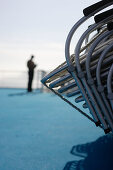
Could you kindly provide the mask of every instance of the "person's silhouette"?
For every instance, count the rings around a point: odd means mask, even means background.
[[[34,68],[36,67],[36,63],[35,65],[33,61],[34,56],[32,55],[30,60],[27,61],[28,73],[28,86],[27,90],[28,92],[32,92],[32,83],[34,75]]]

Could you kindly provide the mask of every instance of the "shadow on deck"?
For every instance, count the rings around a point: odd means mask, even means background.
[[[66,164],[63,170],[113,170],[113,135],[111,134],[107,135],[106,135],[99,138],[95,141],[94,142],[78,145],[72,147],[71,154],[75,155],[76,156],[80,156],[82,159],[79,161],[71,161]]]

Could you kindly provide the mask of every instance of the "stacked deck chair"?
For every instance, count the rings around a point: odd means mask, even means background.
[[[41,80],[42,83],[53,92],[70,105],[85,116],[97,126],[101,127],[105,133],[113,132],[113,72],[113,14],[113,9],[110,8],[113,3],[113,0],[103,0],[84,9],[83,12],[84,16],[73,26],[68,35],[66,40],[65,47],[65,53],[66,61],[60,65]],[[87,28],[80,37],[75,47],[73,54],[70,54],[70,48],[72,39],[77,29],[79,29],[79,26],[85,23],[92,16],[93,24],[87,26]],[[106,7],[110,7],[109,10],[106,10]],[[100,11],[104,9],[104,12]],[[80,108],[82,104],[82,109]]]

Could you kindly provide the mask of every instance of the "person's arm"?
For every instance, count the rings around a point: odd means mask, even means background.
[[[33,67],[34,69],[37,65],[33,63]]]

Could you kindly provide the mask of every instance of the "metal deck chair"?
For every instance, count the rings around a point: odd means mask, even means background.
[[[105,106],[104,102],[102,101],[100,96],[98,92],[92,77],[90,70],[90,62],[92,54],[95,48],[100,42],[102,39],[111,34],[111,35],[113,34],[113,30],[109,32],[107,32],[105,33],[95,40],[95,41],[92,45],[89,51],[86,61],[86,65],[87,79],[88,79],[87,81],[92,90],[93,94],[94,94],[97,101],[105,117],[108,122],[108,123],[112,130],[113,130],[113,122],[109,113]]]
[[[94,116],[94,110],[93,112],[90,104],[89,102],[88,104],[88,99],[86,95],[85,94],[84,88],[83,87],[77,76],[77,73],[76,75],[75,70],[70,60],[69,55],[70,55],[69,52],[70,42],[75,31],[83,21],[87,19],[86,18],[84,19],[84,18],[80,20],[79,19],[78,24],[77,22],[71,30],[67,38],[66,44],[65,53],[67,57],[67,59],[66,57],[69,68],[72,68],[70,70],[77,84],[78,81],[78,84],[76,85],[78,85],[80,89],[82,94],[86,100],[86,103],[90,109],[91,113],[92,111]],[[103,120],[103,126],[105,127],[103,127],[105,130],[107,134],[107,131],[109,131],[107,127],[106,122],[105,123],[104,119],[100,119]],[[81,73],[81,76],[83,76],[83,73]],[[80,74],[79,75],[80,77]]]
[[[84,39],[88,33],[95,29],[96,28],[97,30],[97,24],[92,25],[88,30],[86,30],[79,40],[76,46],[75,54],[76,58],[75,57],[77,67],[78,75],[82,82],[90,98],[93,105],[96,110],[96,112],[98,116],[99,117],[102,124],[105,125],[106,125],[103,115],[101,113],[101,109],[100,111],[99,107],[96,102],[94,97],[93,96],[93,95],[89,87],[85,78],[85,76],[81,68],[80,62],[79,59],[80,49]],[[94,80],[90,78],[89,83],[92,83],[93,81]],[[105,20],[104,18],[104,23],[103,21],[101,21],[105,24]],[[86,68],[89,68],[87,65]],[[107,18],[107,22],[109,21]],[[90,57],[91,59],[91,54]],[[100,27],[100,24],[99,25]],[[111,32],[112,34],[112,31]],[[113,126],[112,127],[113,129]]]
[[[42,83],[48,88],[68,103],[77,110],[84,115],[98,126],[102,126],[100,124],[100,120],[99,120],[97,115],[86,93],[86,89],[85,91],[84,88],[79,78],[74,72],[76,67],[75,61],[73,61],[73,59],[70,55],[69,51],[70,47],[70,43],[73,35],[77,28],[84,22],[89,18],[101,10],[107,7],[112,4],[113,4],[113,1],[109,0],[105,1],[101,1],[85,9],[84,12],[85,16],[77,22],[71,30],[67,38],[65,48],[66,62],[65,62],[58,67],[49,74],[42,79]],[[62,93],[61,89],[67,92],[67,96],[69,97],[75,95],[73,96],[80,94],[77,100],[78,101],[83,101],[83,100],[87,103],[84,103],[84,108],[88,107],[92,116],[92,117],[88,115],[88,114],[84,112],[76,106],[74,105],[61,94],[59,93]],[[104,125],[104,127],[102,123],[103,128],[105,131],[105,133],[108,133],[109,131],[107,124]],[[90,42],[83,48],[87,50],[87,46],[89,46]],[[81,63],[85,60],[86,56],[84,59],[80,59]],[[76,79],[76,81],[74,82],[71,82]],[[75,83],[75,88],[73,85]],[[99,36],[99,35],[100,34],[96,35]],[[95,40],[97,38],[96,36]],[[88,41],[87,39],[86,42]],[[84,55],[85,57],[85,54]]]

